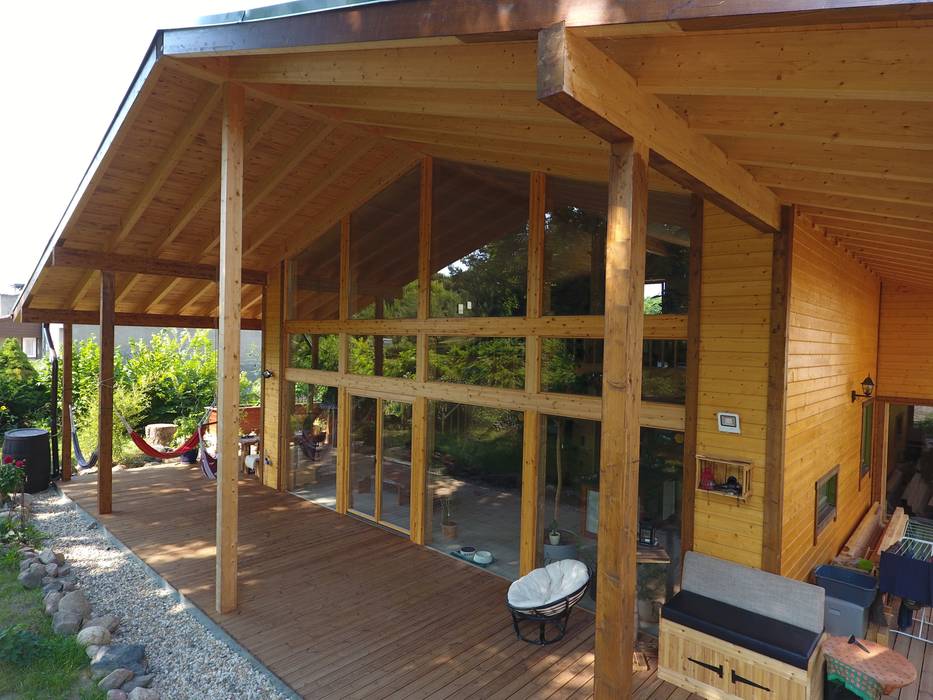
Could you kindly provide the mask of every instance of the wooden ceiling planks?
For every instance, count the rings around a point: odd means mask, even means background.
[[[928,50],[929,26],[906,21],[905,26],[741,29],[729,32],[694,31],[595,37],[594,42],[634,76],[642,89],[658,93],[673,110],[788,203],[797,203],[833,238],[887,278],[915,281],[927,273],[928,240],[933,240],[933,122],[928,116],[933,90],[933,58]],[[606,181],[606,144],[535,100],[534,41],[316,52],[310,65],[303,55],[239,56],[227,61],[232,75],[249,82],[245,196],[255,193],[244,220],[244,266],[265,268],[300,250],[335,221],[411,167],[420,154],[517,170],[536,170],[592,181]],[[109,249],[167,260],[210,262],[216,251],[219,164],[219,109],[209,108],[217,79],[207,64],[191,71],[159,67],[159,75],[78,216],[67,227],[61,244],[85,250]],[[117,277],[118,310],[139,313],[212,313],[216,292],[214,283],[130,275]],[[31,302],[36,308],[97,309],[96,273],[63,270],[38,276]],[[679,192],[679,188],[653,172],[652,188]],[[258,314],[261,306],[250,293],[248,314]],[[203,112],[198,128],[191,121]]]

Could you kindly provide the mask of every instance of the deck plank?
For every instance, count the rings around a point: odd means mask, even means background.
[[[61,485],[64,491],[285,682],[303,697],[333,700],[348,698],[429,698],[433,700],[484,697],[511,698],[585,698],[593,696],[594,626],[591,613],[576,610],[563,642],[542,648],[516,640],[504,604],[508,581],[352,517],[345,517],[292,495],[280,493],[247,479],[240,482],[239,610],[223,616],[214,610],[214,554],[215,488],[193,467],[164,465],[114,473],[114,513],[96,517],[96,480],[88,474]],[[690,697],[657,679],[653,670],[634,674],[637,697],[653,700]]]

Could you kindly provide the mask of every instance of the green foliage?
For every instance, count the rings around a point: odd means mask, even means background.
[[[0,347],[0,436],[11,428],[38,425],[47,419],[49,396],[48,384],[43,383],[38,372],[23,352],[18,341],[13,338],[7,338]]]
[[[18,493],[21,489],[25,482],[24,460],[12,460],[12,458],[5,458],[0,465],[0,504],[4,503],[12,494]]]
[[[42,543],[46,540],[46,535],[28,521],[24,529],[18,518],[0,518],[0,544],[22,546],[41,547]]]
[[[524,384],[525,367],[524,340],[510,337],[478,338],[445,337],[436,340],[430,351],[430,361],[434,377],[441,380],[481,386],[490,386],[502,388],[522,388]]]
[[[20,666],[34,662],[40,656],[44,649],[43,641],[36,633],[21,625],[12,625],[0,630],[0,664],[4,664]]]

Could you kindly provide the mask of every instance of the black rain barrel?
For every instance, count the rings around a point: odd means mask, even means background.
[[[26,492],[32,494],[46,490],[50,484],[51,464],[51,458],[50,439],[48,431],[35,428],[20,428],[7,431],[3,443],[2,454],[5,459],[8,455],[16,459],[26,459]]]

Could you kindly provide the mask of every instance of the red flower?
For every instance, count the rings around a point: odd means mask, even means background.
[[[8,455],[3,457],[3,463],[5,464],[9,464],[14,462],[14,458],[12,456]]]
[[[25,467],[25,460],[16,460],[15,465],[16,467],[22,469]]]

